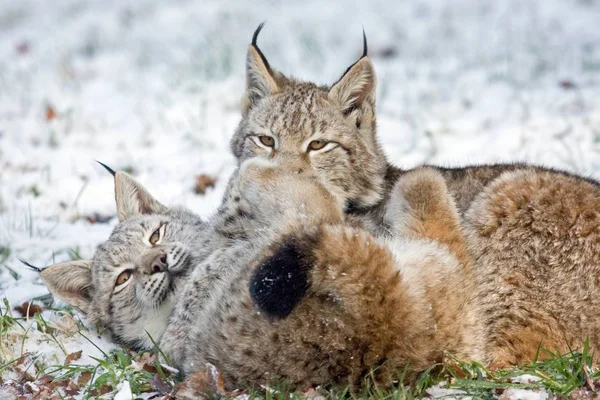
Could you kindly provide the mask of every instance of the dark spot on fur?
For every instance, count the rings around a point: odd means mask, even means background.
[[[279,318],[284,318],[289,315],[306,294],[309,286],[308,273],[314,263],[314,257],[312,256],[313,240],[308,238],[304,239],[289,236],[273,255],[264,260],[257,268],[249,284],[250,295],[260,310],[272,317]]]
[[[251,213],[241,208],[240,207],[237,211],[237,215],[242,218],[251,219],[255,218],[254,217]]]
[[[345,213],[347,214],[351,214],[360,213],[361,209],[360,205],[355,201],[351,200],[347,202],[345,209]]]
[[[254,352],[253,351],[249,349],[245,349],[243,352],[243,355],[248,357],[252,357],[254,354]]]

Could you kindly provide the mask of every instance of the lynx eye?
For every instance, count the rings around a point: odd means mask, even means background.
[[[160,234],[160,228],[153,232],[149,239],[149,242],[153,245],[155,245],[159,240],[161,235]]]
[[[311,150],[320,150],[324,148],[328,143],[328,142],[321,140],[314,140],[309,143],[308,148],[309,152]]]
[[[132,274],[131,271],[127,270],[123,272],[117,277],[116,284],[116,286],[119,286],[123,284],[129,280]]]
[[[273,148],[275,144],[275,141],[273,137],[264,135],[259,135],[258,137],[260,141],[264,146]]]

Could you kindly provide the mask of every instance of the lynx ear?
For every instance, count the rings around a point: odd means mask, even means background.
[[[248,49],[246,65],[246,91],[242,103],[242,111],[244,115],[261,99],[275,93],[279,92],[280,88],[277,81],[283,76],[280,73],[272,69],[265,57],[257,45],[257,38],[264,25],[264,21],[257,28],[253,36],[252,42]]]
[[[329,99],[339,104],[344,114],[348,115],[353,111],[357,109],[361,109],[366,105],[373,107],[375,102],[376,78],[374,68],[369,58],[364,56],[349,68],[341,78],[331,88],[328,95]]]
[[[366,53],[368,49],[366,35],[363,29],[363,55],[358,61],[349,67],[343,75],[331,88],[328,95],[329,99],[339,104],[344,114],[348,115],[355,110],[361,110],[366,106],[373,108],[375,103],[376,77],[374,68]]]
[[[90,291],[92,283],[91,280],[91,260],[77,260],[55,264],[41,271],[41,276],[42,280],[52,294],[86,314],[88,313],[91,300],[91,295]]]
[[[123,172],[116,172],[114,176],[115,178],[115,196],[119,220],[122,221],[143,214],[164,214],[168,209],[155,199],[145,188],[129,175]]]

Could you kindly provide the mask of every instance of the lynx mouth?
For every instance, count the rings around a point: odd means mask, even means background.
[[[192,263],[192,259],[191,255],[186,252],[177,257],[180,253],[178,251],[175,255],[173,263],[169,265],[168,269],[169,273],[173,276],[177,276],[188,270]]]

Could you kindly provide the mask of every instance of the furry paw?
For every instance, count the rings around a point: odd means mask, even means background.
[[[458,222],[458,213],[452,197],[449,193],[443,178],[437,171],[429,168],[422,168],[410,172],[400,178],[395,185],[386,209],[385,220],[394,230],[397,235],[409,235],[414,232],[422,230],[425,225],[439,224],[439,220],[451,222],[452,229]]]
[[[309,287],[308,273],[315,263],[312,254],[312,241],[302,240],[293,236],[287,238],[284,242],[272,255],[261,261],[249,283],[250,294],[259,309],[272,317],[280,319],[284,318],[290,314],[301,300],[305,297]]]

